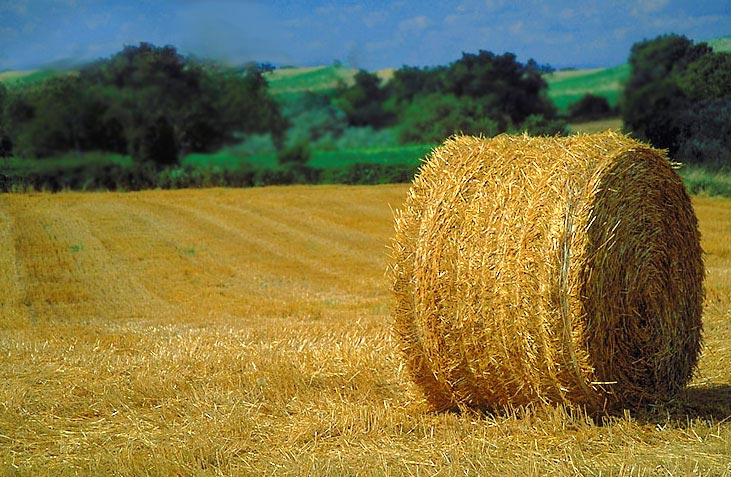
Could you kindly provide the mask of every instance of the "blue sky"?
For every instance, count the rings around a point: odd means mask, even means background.
[[[389,67],[449,64],[466,52],[489,50],[497,53],[514,52],[522,62],[530,58],[555,67],[603,67],[625,63],[632,43],[667,33],[683,34],[696,41],[731,35],[731,0],[560,1],[485,0],[441,1],[304,1],[92,0],[0,0],[0,70],[33,68],[50,63],[85,61],[111,56],[125,45],[146,41],[157,45],[174,44],[182,53],[215,58],[229,62],[266,61],[279,65],[311,66],[341,62],[371,71]]]

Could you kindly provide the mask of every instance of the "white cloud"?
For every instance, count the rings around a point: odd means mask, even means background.
[[[20,16],[24,16],[28,14],[29,8],[30,0],[17,0],[15,1],[0,2],[0,12],[9,12]]]
[[[520,20],[510,24],[508,28],[511,33],[513,34],[517,34],[522,33],[522,32],[524,28],[524,21]]]
[[[96,29],[101,27],[105,27],[109,22],[111,18],[111,14],[108,12],[103,13],[92,14],[85,18],[84,21],[85,25],[90,29]]]
[[[666,8],[670,0],[644,0],[637,2],[632,2],[632,7],[630,10],[630,15],[637,17],[638,16],[644,16],[654,14]]]
[[[419,15],[399,22],[399,32],[405,33],[424,30],[429,25],[429,21],[425,15]]]
[[[387,11],[373,11],[363,15],[363,21],[365,25],[369,28],[373,28],[381,25],[385,23],[387,19]]]
[[[614,40],[622,41],[625,40],[630,32],[630,29],[627,27],[619,27],[612,30],[612,35],[611,35]]]
[[[484,0],[484,4],[488,11],[496,10],[500,9],[504,7],[506,3],[506,0]]]
[[[575,18],[578,14],[576,10],[571,8],[563,8],[559,14],[560,19],[569,20]]]
[[[702,16],[699,16],[687,18],[663,17],[655,17],[650,19],[649,24],[655,29],[661,32],[664,31],[666,32],[676,30],[700,29],[704,27],[728,21],[728,17],[723,17],[715,15],[706,15]]]

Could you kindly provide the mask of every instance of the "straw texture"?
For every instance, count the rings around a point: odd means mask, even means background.
[[[389,273],[394,297],[394,329],[411,376],[435,410],[462,405],[495,408],[539,402],[562,402],[598,411],[669,399],[687,384],[695,370],[701,345],[701,314],[704,272],[696,217],[684,186],[663,153],[617,133],[605,133],[564,137],[498,136],[494,138],[453,137],[432,152],[412,184],[403,208],[397,212]]]

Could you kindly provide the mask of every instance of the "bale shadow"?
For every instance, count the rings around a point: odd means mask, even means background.
[[[712,385],[694,386],[686,389],[680,397],[685,406],[685,416],[696,419],[711,419],[715,421],[724,421],[731,420],[731,384],[710,384]]]
[[[710,383],[689,387],[668,401],[640,404],[629,408],[621,407],[592,412],[582,408],[552,404],[533,404],[513,406],[473,406],[459,405],[449,408],[431,411],[436,414],[445,413],[457,415],[469,415],[492,419],[500,419],[513,418],[522,419],[528,416],[550,417],[555,415],[556,406],[562,407],[567,417],[576,421],[589,422],[597,426],[610,426],[629,417],[643,424],[664,425],[670,423],[675,426],[683,428],[691,426],[701,420],[712,425],[724,424],[731,425],[731,383]]]
[[[718,423],[731,421],[731,384],[716,383],[689,387],[669,402],[647,407],[637,413],[636,418],[642,420],[655,423],[674,421],[679,425],[689,424],[693,421],[701,420]]]
[[[563,407],[567,416],[578,421],[586,421],[598,426],[610,426],[629,417],[645,424],[662,425],[670,423],[681,428],[688,427],[699,421],[704,421],[712,425],[725,423],[731,426],[731,383],[713,383],[689,387],[669,401],[643,404],[628,409],[621,407],[595,412],[589,412],[585,409],[568,406]],[[458,415],[467,414],[478,415],[486,418],[503,419],[511,417],[521,419],[528,415],[550,416],[554,405],[533,405],[498,407],[487,407],[459,406],[434,412],[452,413]]]

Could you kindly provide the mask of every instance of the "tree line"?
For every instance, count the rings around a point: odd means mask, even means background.
[[[438,143],[457,131],[467,134],[482,134],[490,136],[507,131],[527,130],[535,134],[566,133],[566,122],[558,117],[557,110],[547,95],[548,86],[542,75],[550,69],[538,65],[533,59],[524,64],[520,63],[512,53],[497,55],[488,51],[480,51],[476,54],[463,53],[462,58],[446,66],[420,68],[405,66],[395,71],[392,79],[385,84],[374,74],[361,70],[356,74],[353,85],[341,90],[334,102],[345,112],[350,125],[380,127],[398,125],[401,142]]]
[[[172,46],[160,47],[142,43],[138,46],[128,46],[112,57],[85,66],[77,73],[59,74],[39,83],[10,89],[0,85],[0,131],[2,135],[3,153],[29,158],[47,157],[69,152],[105,151],[130,155],[137,163],[163,167],[177,163],[186,153],[213,151],[247,133],[270,132],[279,138],[285,124],[277,104],[267,92],[267,84],[260,70],[250,65],[241,70],[226,69],[194,60],[180,54]]]
[[[172,46],[160,47],[143,43],[138,46],[127,46],[119,53],[81,68],[78,73],[60,74],[42,82],[9,90],[0,84],[0,130],[3,153],[28,158],[52,156],[69,152],[105,151],[130,155],[139,164],[151,163],[161,167],[175,164],[188,153],[212,151],[252,134],[271,133],[275,147],[281,148],[291,123],[282,113],[282,108],[269,94],[263,72],[271,67],[251,65],[237,69],[228,69],[180,55]],[[300,98],[298,105],[284,105],[293,110],[291,117],[324,108],[329,122],[325,121],[319,134],[329,133],[339,134],[347,127],[396,128],[400,142],[436,143],[455,132],[491,135],[510,130],[529,129],[535,133],[565,133],[565,123],[557,118],[556,109],[548,98],[541,68],[532,60],[523,66],[510,52],[501,56],[482,50],[477,54],[466,54],[450,65],[431,68],[403,67],[395,72],[393,79],[384,84],[375,74],[359,70],[352,85],[342,84],[334,94]],[[302,117],[312,130],[319,119]]]
[[[422,68],[403,66],[388,81],[361,69],[352,80],[325,94],[306,93],[289,99],[271,97],[265,73],[272,66],[251,64],[233,69],[180,54],[174,47],[141,43],[79,69],[26,85],[6,87],[0,82],[0,156],[39,158],[79,153],[79,157],[99,151],[130,156],[137,170],[121,183],[138,183],[140,187],[228,180],[224,176],[205,179],[190,169],[159,175],[166,169],[179,167],[181,158],[192,152],[213,152],[228,144],[243,144],[265,135],[280,164],[280,171],[243,171],[234,183],[263,184],[339,178],[351,182],[380,180],[372,175],[403,177],[403,170],[389,171],[385,165],[363,165],[327,175],[306,166],[312,149],[407,143],[437,144],[455,132],[490,136],[503,132],[527,131],[532,134],[567,134],[567,118],[560,116],[548,96],[544,74],[553,70],[532,60],[522,64],[511,52],[498,55],[488,51],[466,54],[448,65]],[[626,130],[658,147],[668,149],[673,160],[727,168],[731,161],[731,53],[716,53],[705,43],[695,44],[683,36],[668,35],[634,44],[630,56],[631,74],[619,104]],[[613,114],[605,98],[588,95],[568,108],[572,119],[592,119]],[[128,174],[115,166],[102,174]]]

